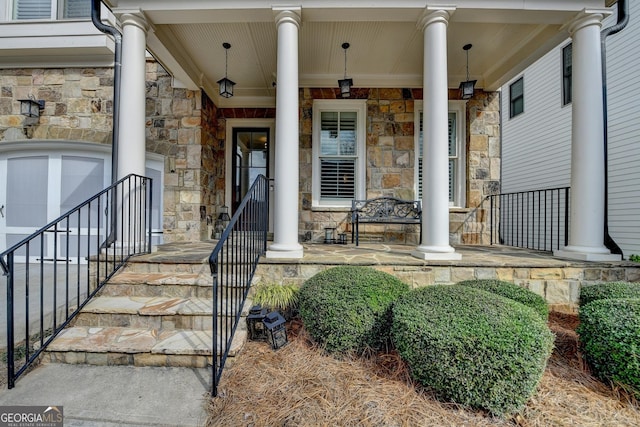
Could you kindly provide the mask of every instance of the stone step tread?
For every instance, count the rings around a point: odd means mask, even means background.
[[[212,355],[212,331],[182,330],[167,330],[115,327],[72,327],[66,329],[48,346],[47,351],[52,352],[120,353],[131,354],[142,353],[176,355]],[[239,351],[246,340],[246,330],[237,329],[229,354],[234,354]]]
[[[83,308],[83,312],[91,313],[130,314],[136,314],[142,316],[194,315],[211,315],[213,312],[213,303],[212,299],[196,298],[158,297],[124,296],[101,296],[95,298],[91,301]]]
[[[140,284],[142,283],[150,285],[185,285],[211,287],[213,284],[213,280],[210,274],[190,273],[185,272],[179,273],[175,272],[165,273],[144,273],[138,272],[122,271],[112,277],[109,281],[110,284]]]

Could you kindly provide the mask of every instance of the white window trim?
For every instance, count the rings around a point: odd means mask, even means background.
[[[458,156],[458,161],[456,175],[456,184],[454,188],[454,201],[449,202],[449,208],[465,208],[466,198],[466,111],[467,100],[448,100],[448,113],[456,113],[456,141]],[[414,193],[416,197],[419,193],[418,185],[419,181],[419,155],[420,151],[419,142],[419,125],[420,115],[423,111],[423,100],[416,100],[414,110],[414,144],[415,148],[414,165]]]
[[[351,208],[351,200],[339,201],[334,200],[328,201],[320,200],[320,135],[321,113],[325,111],[330,112],[357,112],[357,127],[356,180],[356,199],[364,199],[366,192],[366,117],[367,109],[366,100],[314,100],[313,104],[312,155],[312,207],[333,208]]]

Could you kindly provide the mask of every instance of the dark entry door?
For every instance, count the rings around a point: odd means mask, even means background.
[[[232,197],[232,210],[235,212],[243,198],[259,174],[269,177],[269,172],[268,168],[269,162],[269,128],[234,128],[233,133],[233,139],[234,143],[233,152]]]

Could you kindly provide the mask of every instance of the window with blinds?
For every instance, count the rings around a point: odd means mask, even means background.
[[[14,19],[19,20],[46,19],[52,19],[52,0],[15,0]]]
[[[19,20],[50,19],[55,19],[56,15],[60,18],[65,19],[82,19],[89,18],[91,14],[91,0],[67,0],[56,2],[49,0],[15,0],[14,15],[14,19]]]
[[[448,135],[449,157],[449,200],[450,204],[454,203],[456,199],[455,189],[457,184],[456,180],[458,163],[459,161],[456,130],[457,126],[456,121],[457,115],[451,111],[448,115]],[[418,173],[417,191],[418,199],[422,199],[423,168],[423,164],[422,160],[423,156],[423,113],[420,111],[419,120],[419,132],[418,153],[419,153],[417,161]]]
[[[350,200],[355,198],[356,190],[357,132],[357,112],[322,112],[320,128],[320,198],[326,200]]]
[[[91,0],[65,0],[63,14],[63,18],[68,19],[86,18],[90,17],[91,13]]]
[[[312,146],[312,207],[347,209],[351,207],[352,199],[365,199],[366,191],[366,123],[367,105],[366,100],[349,100],[317,99],[313,101]]]

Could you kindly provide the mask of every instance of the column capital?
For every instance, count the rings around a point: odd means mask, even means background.
[[[453,14],[457,8],[454,6],[444,6],[446,5],[438,6],[433,5],[426,7],[417,22],[417,26],[420,30],[424,31],[426,27],[434,23],[440,22],[448,26],[449,19]]]
[[[299,28],[301,24],[302,18],[302,8],[299,6],[272,6],[272,11],[275,18],[276,26],[279,26],[284,23],[293,23]]]
[[[567,30],[571,36],[577,31],[585,27],[593,25],[602,26],[602,22],[607,16],[611,14],[611,11],[604,9],[584,9],[577,14],[574,18],[563,26],[563,29]]]
[[[151,29],[151,27],[143,11],[139,9],[134,10],[126,10],[118,11],[118,14],[120,22],[123,27],[127,25],[133,25],[142,29],[145,33]]]

